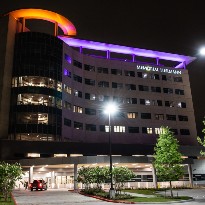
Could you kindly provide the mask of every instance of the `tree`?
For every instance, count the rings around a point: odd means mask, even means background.
[[[156,169],[156,173],[159,180],[164,181],[169,181],[170,185],[171,197],[173,198],[172,184],[171,182],[174,181],[178,180],[183,174],[183,168],[181,165],[182,161],[183,161],[181,153],[179,151],[179,147],[177,139],[175,138],[174,137],[173,133],[170,131],[168,127],[161,127],[163,131],[163,133],[159,135],[156,145],[154,149],[155,150],[154,157],[154,166]]]
[[[129,169],[126,167],[114,167],[113,170],[113,179],[115,186],[115,190],[117,191],[121,191],[123,188],[125,183],[132,178],[136,177],[135,176],[134,172]]]
[[[16,181],[21,179],[23,174],[21,166],[17,163],[13,164],[9,164],[4,162],[1,162],[0,165],[0,190],[2,193],[6,202],[8,199],[9,194],[10,195],[12,191],[15,186]]]
[[[204,147],[205,147],[205,135],[203,141],[200,137],[197,137],[198,142]],[[202,156],[205,156],[205,152],[201,150],[200,153]],[[201,131],[205,134],[205,129],[204,129]],[[203,124],[205,125],[205,120],[203,120]]]

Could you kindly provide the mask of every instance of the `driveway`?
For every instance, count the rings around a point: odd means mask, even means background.
[[[56,190],[54,189],[50,189],[46,191],[34,191],[32,192],[28,190],[17,190],[13,191],[13,195],[17,203],[17,205],[82,205],[110,205],[113,203],[111,202],[107,202],[96,199],[89,197],[84,196],[67,190],[68,189],[60,189]],[[182,203],[185,205],[194,205],[205,204],[205,189],[189,189],[185,190],[178,190],[174,191],[174,195],[185,196],[190,196],[194,197],[195,201],[186,202]],[[170,204],[177,205],[181,205],[183,204],[181,203],[172,203]],[[120,205],[124,205],[125,204],[117,203]],[[153,204],[157,205],[157,202]]]

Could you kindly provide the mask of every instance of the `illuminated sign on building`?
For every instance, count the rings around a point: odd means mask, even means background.
[[[137,70],[139,70],[152,71],[159,72],[172,74],[176,74],[181,75],[182,73],[182,71],[180,70],[171,69],[167,68],[162,68],[146,65],[147,66],[141,65],[137,65]]]

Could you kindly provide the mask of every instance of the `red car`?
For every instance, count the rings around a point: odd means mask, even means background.
[[[40,191],[44,190],[42,189],[47,190],[47,185],[45,181],[43,180],[34,180],[32,184],[31,182],[29,185],[30,190],[33,191],[33,189],[38,190],[42,190]]]

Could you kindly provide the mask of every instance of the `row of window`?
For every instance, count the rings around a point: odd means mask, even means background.
[[[132,133],[136,133],[153,134],[159,134],[163,133],[163,129],[161,128],[155,128],[145,127],[141,127],[141,132],[139,127],[135,127],[127,126],[129,127],[121,126],[110,126],[110,128],[109,127],[108,125],[99,125],[99,131],[102,132],[109,132],[109,130],[111,127],[111,131],[120,133],[118,132],[125,133],[125,132]],[[84,127],[83,123],[75,121],[73,123],[70,119],[64,118],[64,125],[69,127],[73,127],[76,129],[83,130],[84,128]],[[85,124],[85,130],[88,131],[97,131],[97,126],[93,124]],[[180,129],[180,135],[190,135],[190,133],[189,129]],[[171,129],[172,132],[176,135],[178,135],[178,130],[176,129]]]
[[[160,79],[166,81],[172,81],[172,76],[162,75],[152,73],[144,72],[139,72],[135,73],[135,71],[131,70],[124,70],[124,75],[127,76],[133,77],[138,76],[136,77],[142,78],[160,80]],[[121,69],[112,69],[101,67],[97,67],[97,69],[95,69],[95,66],[84,64],[84,70],[93,72],[97,71],[97,73],[110,74],[108,73],[115,75],[123,75],[123,70]],[[76,60],[73,60],[73,65],[77,67],[82,69],[83,65],[82,63]],[[173,81],[176,82],[183,82],[183,80],[181,76],[173,76]],[[71,63],[71,58],[69,62]]]
[[[174,93],[172,88],[164,88],[152,86],[151,87],[142,85],[138,85],[138,90],[141,91],[149,91],[153,92],[162,93],[172,94]],[[112,82],[112,88],[117,89],[121,89],[125,88],[127,90],[137,90],[137,85],[133,84],[127,84]],[[107,81],[99,81],[97,84],[98,87],[108,88],[110,87],[110,83]],[[84,80],[84,84],[92,86],[94,86],[96,85],[96,81],[92,79],[85,78]],[[74,81],[81,83],[83,82],[83,78],[80,76],[74,74],[73,77]],[[180,95],[184,95],[184,90],[180,89],[175,89],[175,94]]]
[[[162,114],[154,114],[154,119],[159,120],[168,120],[175,121],[177,120],[177,116],[176,115]],[[75,105],[73,105],[73,110],[70,102],[65,101],[64,106],[66,109],[71,110],[72,108],[73,112],[79,113],[83,113],[83,108],[79,106]],[[132,119],[137,118],[138,118],[138,112],[128,112],[125,114],[121,112],[120,111],[119,116],[121,116]],[[96,109],[86,108],[85,107],[84,112],[85,114],[90,115],[96,115],[97,113]],[[141,119],[152,119],[151,114],[151,113],[140,113]],[[188,121],[188,116],[180,115],[178,115],[178,120],[181,121]],[[98,110],[98,113],[101,114],[102,114],[102,110]]]

